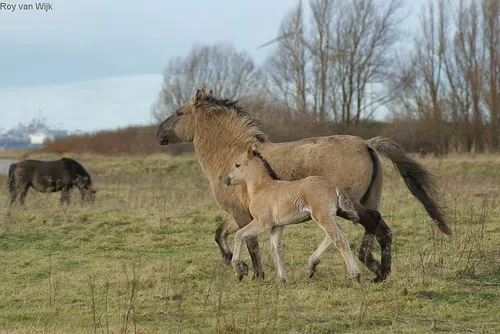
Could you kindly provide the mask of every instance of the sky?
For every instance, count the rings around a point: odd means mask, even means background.
[[[264,60],[268,50],[256,48],[275,37],[284,14],[296,4],[298,0],[192,0],[188,1],[168,0],[125,1],[111,0],[55,0],[47,3],[52,5],[52,10],[20,10],[19,5],[36,3],[27,1],[0,1],[0,129],[10,128],[21,122],[27,122],[36,116],[37,109],[52,124],[60,124],[67,130],[92,131],[152,123],[151,108],[162,85],[164,67],[170,58],[186,55],[194,44],[209,44],[217,42],[232,42],[237,49],[249,51],[258,64]]]

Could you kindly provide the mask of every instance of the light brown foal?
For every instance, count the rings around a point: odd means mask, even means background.
[[[242,249],[247,238],[252,238],[263,232],[270,230],[271,251],[277,270],[277,281],[283,283],[287,280],[283,266],[281,240],[284,225],[300,223],[310,214],[312,218],[326,233],[326,238],[309,259],[309,273],[313,273],[321,255],[328,247],[332,243],[339,249],[345,261],[349,275],[353,281],[359,281],[360,273],[347,239],[335,219],[338,208],[346,214],[354,218],[358,217],[355,203],[350,200],[346,194],[333,186],[330,182],[319,176],[311,176],[295,181],[280,181],[270,165],[253,146],[249,146],[246,152],[239,157],[231,172],[223,178],[223,183],[228,186],[246,183],[250,200],[250,211],[254,219],[248,225],[237,231],[235,238],[234,254],[231,262],[237,277],[242,280],[246,268],[242,265],[241,257]]]

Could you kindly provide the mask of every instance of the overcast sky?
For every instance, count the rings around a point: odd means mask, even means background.
[[[150,108],[161,86],[163,69],[170,58],[185,55],[195,43],[231,42],[239,49],[244,49],[251,53],[258,63],[266,57],[267,49],[255,50],[259,45],[275,37],[283,14],[296,4],[297,0],[192,0],[188,1],[166,0],[130,1],[106,0],[56,0],[51,2],[53,10],[45,11],[35,10],[21,11],[18,5],[31,2],[0,0],[0,128],[9,128],[19,123],[28,121],[35,116],[39,108],[51,124],[63,124],[66,129],[90,131],[152,122]],[[13,12],[1,6],[1,2],[17,6]]]

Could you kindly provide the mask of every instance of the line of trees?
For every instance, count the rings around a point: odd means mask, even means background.
[[[391,116],[392,126],[390,133],[411,149],[445,154],[451,151],[466,152],[498,152],[500,148],[500,0],[430,0],[421,9],[418,28],[410,34],[404,29],[409,10],[404,0],[311,0],[306,3],[300,2],[283,17],[276,39],[268,43],[269,53],[265,62],[259,67],[247,52],[236,50],[232,45],[220,44],[194,47],[186,57],[172,59],[166,67],[163,87],[153,108],[153,114],[161,120],[191,98],[196,87],[206,85],[215,90],[217,95],[233,99],[243,99],[263,121],[293,124],[297,126],[358,133],[360,128],[367,127],[374,114],[383,112]]]

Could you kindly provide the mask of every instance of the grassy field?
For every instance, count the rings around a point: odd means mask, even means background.
[[[323,232],[312,222],[285,228],[284,236],[285,265],[289,281],[282,286],[276,284],[267,235],[260,238],[267,276],[263,282],[247,277],[239,283],[228,266],[223,265],[214,238],[215,228],[227,216],[214,202],[209,186],[194,156],[169,157],[165,154],[143,157],[76,156],[90,172],[98,190],[96,202],[91,206],[81,206],[74,191],[73,204],[64,209],[58,204],[59,194],[39,194],[30,189],[26,208],[7,211],[6,176],[0,175],[3,190],[0,194],[0,332],[116,333],[120,332],[157,333],[377,333],[468,332],[491,333],[500,332],[500,214],[497,198],[500,192],[500,156],[472,156],[419,159],[439,176],[451,226],[457,234],[451,238],[440,234],[389,163],[384,159],[385,188],[381,212],[393,231],[393,272],[383,284],[371,284],[372,275],[360,263],[363,273],[361,286],[348,281],[340,253],[332,247],[326,254],[313,280],[307,279],[306,261],[323,238]],[[356,254],[364,230],[345,221],[339,220]],[[246,251],[243,258],[250,264]]]

